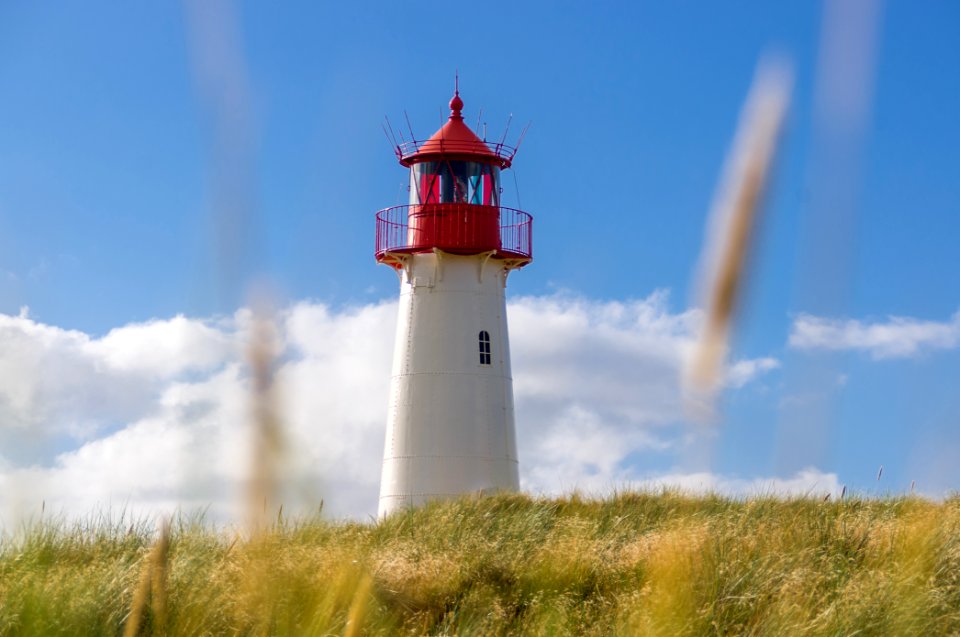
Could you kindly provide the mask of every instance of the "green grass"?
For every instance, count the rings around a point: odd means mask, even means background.
[[[196,635],[350,635],[373,634],[497,635],[960,635],[960,496],[938,503],[916,498],[852,499],[839,502],[761,497],[741,500],[667,492],[656,494],[622,494],[598,501],[573,496],[557,500],[499,496],[436,504],[369,524],[316,520],[282,521],[252,542],[193,520],[174,521],[167,554],[151,553],[157,532],[147,524],[38,522],[0,544],[0,635],[123,635],[138,587],[151,580],[144,570],[159,558],[163,567],[146,593],[139,634]]]

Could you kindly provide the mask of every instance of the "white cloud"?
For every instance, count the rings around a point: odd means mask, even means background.
[[[612,477],[601,473],[596,475],[579,475],[577,480],[567,483],[551,485],[546,488],[530,489],[535,493],[547,495],[561,495],[575,490],[588,496],[602,496],[617,492],[631,491],[656,492],[665,489],[677,489],[690,494],[717,494],[735,497],[764,496],[793,497],[821,497],[829,493],[835,497],[841,494],[843,486],[835,473],[824,472],[809,466],[790,477],[760,477],[746,478],[727,476],[709,472],[678,472],[652,475],[634,475],[630,472],[620,472]]]
[[[86,345],[94,358],[104,361],[110,368],[127,373],[133,372],[153,376],[170,377],[189,370],[203,371],[219,366],[226,360],[236,355],[235,344],[224,331],[204,321],[192,320],[179,315],[169,320],[155,320],[114,329],[102,338],[90,342]]]
[[[657,489],[665,487],[675,487],[692,493],[716,493],[733,496],[777,495],[782,496],[815,496],[829,494],[836,496],[840,495],[842,488],[836,473],[826,473],[814,468],[807,468],[788,478],[773,477],[751,478],[736,478],[704,472],[698,473],[665,475],[646,479],[632,484],[632,488],[649,489]]]
[[[955,349],[960,343],[960,312],[956,312],[947,322],[928,321],[905,317],[891,317],[881,322],[868,322],[823,318],[805,314],[799,316],[795,319],[789,338],[789,346],[799,349],[816,349],[838,351],[851,350],[864,352],[877,359],[914,357],[926,351]]]
[[[68,431],[77,435],[112,423],[125,422],[139,414],[149,402],[151,393],[135,376],[119,373],[103,361],[90,356],[87,350],[91,340],[86,334],[37,323],[23,315],[15,317],[0,314],[0,435],[12,428],[28,428],[47,436]]]
[[[0,318],[0,516],[36,512],[44,500],[47,508],[80,515],[107,506],[139,513],[206,507],[216,519],[236,519],[252,454],[249,382],[242,358],[251,316],[246,309],[227,319],[202,320],[177,317],[120,327],[99,338],[33,321],[25,314]],[[699,317],[697,311],[670,313],[664,292],[642,300],[601,302],[567,295],[519,298],[509,306],[522,486],[537,493],[647,482],[628,461],[637,452],[663,452],[684,443],[678,376],[682,360],[692,344]],[[285,439],[285,501],[314,505],[323,498],[327,512],[363,517],[376,509],[397,303],[391,301],[339,310],[308,301],[295,304],[278,313],[280,357],[275,374]],[[774,359],[736,361],[729,371],[728,386],[736,388],[777,367]],[[729,485],[715,476],[710,484]]]
[[[743,360],[738,361],[731,365],[728,371],[726,383],[728,387],[738,388],[742,387],[759,375],[780,368],[780,362],[776,359],[769,357],[764,358]]]

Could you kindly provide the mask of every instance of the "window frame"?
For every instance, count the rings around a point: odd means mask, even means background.
[[[480,365],[492,365],[492,340],[488,331],[486,330],[481,330],[478,335],[479,355]]]

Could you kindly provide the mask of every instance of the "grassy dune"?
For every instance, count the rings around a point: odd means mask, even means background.
[[[625,494],[598,501],[572,497],[558,501],[506,495],[439,504],[395,516],[379,524],[339,523],[319,520],[283,521],[249,542],[198,522],[174,521],[167,545],[156,546],[157,532],[149,525],[40,523],[5,539],[0,547],[0,635],[300,635],[428,634],[447,635],[960,635],[960,496],[938,504],[915,498],[856,499],[834,502],[803,499],[695,497],[670,492],[658,494]]]

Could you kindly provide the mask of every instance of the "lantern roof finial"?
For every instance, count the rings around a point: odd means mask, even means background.
[[[462,120],[461,112],[464,105],[463,101],[459,95],[459,83],[458,72],[455,76],[455,93],[449,104],[451,110],[450,119],[455,119]]]

